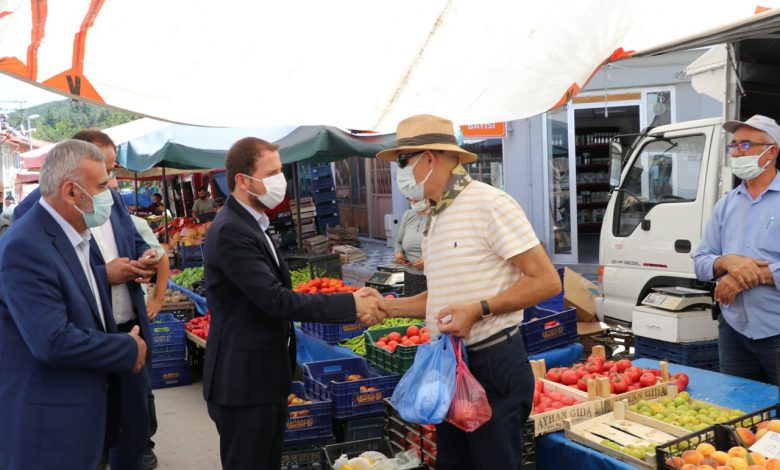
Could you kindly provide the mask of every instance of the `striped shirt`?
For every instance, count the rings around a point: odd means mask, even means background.
[[[423,254],[428,291],[426,310],[426,322],[432,334],[438,333],[436,316],[441,309],[454,304],[471,303],[490,298],[509,288],[522,276],[522,272],[510,263],[509,259],[538,245],[539,241],[519,204],[505,192],[484,183],[473,181],[460,192],[449,207],[432,218],[427,236],[423,243]],[[522,322],[523,310],[492,316],[477,320],[465,340],[466,345],[473,344],[505,329]]]

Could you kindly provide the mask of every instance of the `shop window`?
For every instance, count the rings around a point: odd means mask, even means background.
[[[474,180],[482,182],[504,190],[503,171],[503,160],[502,139],[486,139],[479,141],[465,142],[463,148],[476,154],[477,158],[474,162],[464,165],[466,169]]]

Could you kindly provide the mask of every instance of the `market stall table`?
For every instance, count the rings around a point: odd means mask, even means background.
[[[778,403],[778,387],[763,383],[710,371],[674,364],[669,364],[670,373],[683,372],[689,376],[690,380],[688,391],[693,398],[747,412],[751,412]],[[536,469],[568,468],[616,470],[635,469],[635,467],[567,439],[561,431],[536,438]],[[645,368],[653,368],[658,366],[658,362],[650,359],[636,359],[632,364]]]
[[[194,302],[198,311],[201,315],[205,315],[207,310],[207,301],[205,297],[201,296],[194,292],[189,289],[177,284],[169,279],[168,282],[168,287],[174,290],[180,291],[184,294]]]

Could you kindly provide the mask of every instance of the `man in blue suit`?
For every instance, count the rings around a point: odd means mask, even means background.
[[[0,239],[0,428],[0,469],[94,469],[98,466],[109,429],[112,397],[118,392],[111,375],[142,372],[146,361],[146,345],[136,327],[125,333],[118,333],[114,322],[105,279],[99,275],[90,252],[90,227],[100,225],[111,213],[112,199],[107,191],[108,177],[101,152],[92,144],[70,140],[54,146],[42,168],[39,180],[42,198]]]
[[[140,329],[141,336],[147,343],[151,343],[151,334],[145,304],[145,297],[140,285],[155,273],[158,257],[155,251],[151,250],[137,231],[118,192],[110,189],[113,203],[110,220],[98,227],[91,227],[91,254],[97,267],[98,274],[110,285],[110,298],[118,332],[127,332],[137,325]],[[148,467],[142,463],[149,435],[151,385],[150,380],[150,363],[143,374],[122,374],[120,378],[121,388],[121,423],[119,436],[109,452],[109,460],[112,470],[142,470],[156,467],[156,457]],[[98,147],[104,158],[105,167],[109,177],[113,179],[117,148],[108,135],[96,129],[87,129],[74,134],[73,139],[89,142]],[[37,189],[25,198],[14,212],[14,220],[22,218],[41,196]]]

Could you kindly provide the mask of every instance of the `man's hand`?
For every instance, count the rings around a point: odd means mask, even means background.
[[[753,288],[761,284],[763,273],[768,266],[767,262],[744,256],[734,255],[725,255],[716,260],[718,267],[722,268],[729,276],[730,274],[740,286],[742,290]]]
[[[143,369],[146,359],[147,350],[147,346],[143,339],[139,337],[140,328],[136,324],[131,330],[128,334],[136,341],[138,348],[138,353],[135,365],[133,369],[133,373],[138,373]]]
[[[135,277],[135,281],[139,283],[148,283],[157,270],[157,266],[160,261],[160,256],[159,258],[155,249],[149,249],[144,252],[142,256],[137,260],[130,261],[131,264],[141,272]]]
[[[154,297],[150,297],[147,302],[146,308],[147,310],[147,314],[149,321],[154,321],[155,318],[160,311],[163,303],[163,299],[156,298]]]
[[[368,326],[371,326],[384,320],[387,316],[387,307],[385,304],[385,300],[379,292],[374,289],[368,288],[363,288],[358,291],[353,293],[355,300],[358,320]]]
[[[106,264],[106,271],[109,284],[114,285],[118,285],[138,279],[149,278],[154,274],[154,271],[149,271],[140,267],[136,261],[132,261],[127,258],[117,258]]]
[[[420,258],[412,264],[413,266],[414,267],[419,270],[424,270],[424,262],[422,257]]]
[[[439,311],[436,317],[438,321],[438,328],[441,333],[449,333],[458,337],[466,337],[475,323],[482,317],[482,306],[478,303],[471,303],[469,304],[459,304],[445,307]]]
[[[394,255],[396,263],[404,265],[410,265],[409,261],[405,258],[403,251],[399,251],[394,253]]]
[[[747,289],[730,274],[727,274],[719,279],[714,292],[714,298],[722,305],[728,305],[732,304],[737,294]]]

